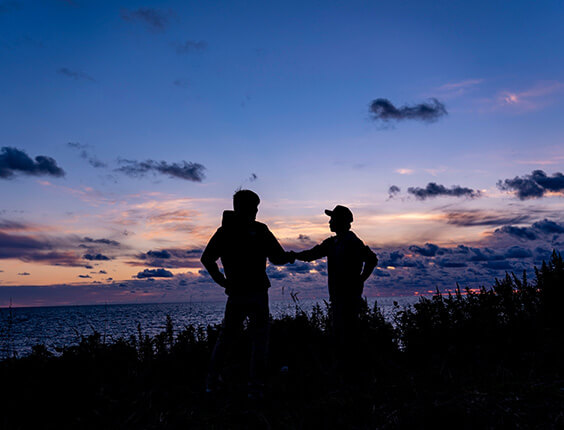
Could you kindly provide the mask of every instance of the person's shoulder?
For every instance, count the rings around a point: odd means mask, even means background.
[[[226,229],[225,231],[225,227],[221,226],[217,228],[215,232],[210,239],[210,241],[213,240],[217,240],[225,235]]]
[[[331,236],[327,238],[319,245],[324,246],[331,246],[335,244],[336,236]]]
[[[263,223],[256,221],[254,221],[252,225],[253,230],[262,235],[272,234],[267,225]]]
[[[254,221],[253,223],[253,227],[258,230],[269,231],[269,229],[267,225],[258,221]]]
[[[361,246],[365,246],[364,242],[352,231],[349,231],[347,235],[347,240],[357,245]]]

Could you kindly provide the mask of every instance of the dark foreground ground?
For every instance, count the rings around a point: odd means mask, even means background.
[[[557,253],[539,270],[533,282],[510,276],[478,294],[467,293],[423,299],[411,309],[397,309],[395,327],[386,322],[377,308],[363,311],[363,325],[358,342],[361,352],[347,373],[336,371],[326,327],[326,312],[320,306],[308,315],[297,308],[295,316],[273,321],[271,333],[269,382],[263,402],[252,402],[247,399],[246,376],[249,349],[247,334],[243,332],[225,375],[225,388],[215,396],[204,395],[204,380],[211,349],[217,335],[217,327],[175,329],[168,320],[166,331],[153,338],[142,335],[107,344],[97,333],[84,339],[80,345],[66,348],[56,357],[38,345],[30,356],[0,361],[0,429],[34,428],[123,429],[322,428],[458,428],[564,428],[564,264]]]

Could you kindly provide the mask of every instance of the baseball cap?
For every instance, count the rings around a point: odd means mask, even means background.
[[[352,223],[353,221],[353,216],[352,212],[348,208],[341,205],[337,205],[333,210],[325,210],[325,214],[331,217],[332,218],[334,218],[342,220],[346,222]]]

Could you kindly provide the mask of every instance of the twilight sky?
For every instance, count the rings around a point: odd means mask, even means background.
[[[507,271],[523,272],[564,247],[564,97],[564,4],[560,1],[271,1],[92,1],[82,0],[0,1],[0,306],[40,305],[205,300],[222,298],[221,288],[214,285],[199,263],[201,251],[216,228],[236,188],[251,188],[262,197],[258,220],[267,223],[286,249],[306,249],[330,235],[324,210],[343,203],[355,213],[353,229],[378,255],[381,263],[365,287],[366,295],[414,294],[460,286],[487,286]],[[327,298],[325,262],[269,267],[274,298],[295,290],[303,297]]]

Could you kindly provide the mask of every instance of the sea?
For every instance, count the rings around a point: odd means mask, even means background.
[[[223,316],[225,301],[213,302],[126,304],[91,305],[69,306],[0,308],[0,360],[10,357],[20,357],[30,354],[33,345],[43,344],[54,354],[59,354],[62,348],[79,343],[81,338],[96,332],[100,333],[105,342],[111,342],[119,338],[127,338],[138,333],[138,327],[145,334],[153,336],[163,331],[165,327],[167,314],[172,318],[175,334],[190,325],[201,326],[221,323]],[[394,313],[419,301],[419,296],[395,296],[389,297],[368,298],[368,304],[372,309],[375,301],[386,318],[393,323]],[[274,319],[289,315],[294,315],[297,308],[309,313],[318,302],[324,310],[326,305],[322,300],[301,300],[297,302],[290,300],[270,300],[270,310]]]

